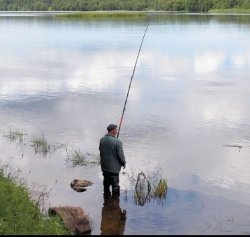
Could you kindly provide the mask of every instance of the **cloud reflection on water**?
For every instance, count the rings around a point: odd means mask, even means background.
[[[111,89],[121,90],[122,86],[126,87],[122,90],[125,91],[134,65],[134,52],[126,52],[121,54],[119,51],[104,51],[101,53],[84,55],[80,53],[69,54],[65,52],[53,50],[49,50],[46,52],[39,53],[31,57],[19,58],[13,57],[1,58],[0,74],[2,75],[1,84],[1,98],[3,101],[8,100],[21,100],[30,96],[45,94],[49,95],[55,93],[70,92],[99,91]],[[200,80],[199,75],[213,71],[215,78],[220,70],[226,70],[225,62],[226,58],[224,53],[203,52],[196,55],[192,66],[192,61],[180,57],[176,58],[157,53],[153,54],[146,53],[141,55],[137,70],[143,70],[141,68],[148,70],[149,75],[158,79],[167,80],[183,80],[185,76],[189,75]],[[232,60],[235,68],[249,67],[250,54],[244,52],[240,56],[239,52]],[[209,77],[213,80],[213,76]]]
[[[195,201],[204,200],[208,205],[201,223],[210,222],[210,215],[218,207],[212,205],[218,201],[226,206],[219,210],[225,211],[232,203],[228,200],[224,203],[222,197],[245,203],[249,200],[249,193],[244,191],[249,187],[249,161],[250,108],[248,75],[249,67],[249,44],[240,45],[239,36],[248,39],[248,33],[237,28],[203,22],[202,26],[194,24],[170,25],[158,27],[157,24],[150,26],[138,63],[120,136],[123,142],[128,163],[127,171],[135,167],[145,172],[161,167],[165,170],[165,174],[169,179],[169,185],[183,195],[184,199],[180,206],[186,208],[185,217],[178,222],[183,213],[182,209],[170,205],[170,212],[174,217],[162,215],[171,225],[167,231],[174,232],[181,225],[183,230],[189,233],[193,231],[189,215],[197,206]],[[22,128],[31,136],[40,133],[42,129],[50,142],[66,142],[85,151],[97,153],[99,138],[105,134],[107,123],[118,122],[135,60],[143,27],[126,25],[119,27],[108,25],[99,27],[70,23],[58,25],[38,22],[27,21],[13,36],[17,27],[6,31],[9,35],[2,40],[5,46],[0,56],[0,95],[1,129],[7,130],[7,127]],[[69,170],[65,168],[63,153],[55,153],[55,157],[37,161],[33,153],[26,151],[23,159],[17,159],[16,164],[27,170],[32,169],[30,177],[37,182],[49,184],[57,178],[61,184],[50,199],[56,203],[82,202],[97,216],[95,207],[91,207],[93,197],[97,198],[102,186],[100,168],[86,171],[81,169]],[[77,175],[87,175],[97,182],[82,201],[68,190],[64,190],[64,185]],[[21,156],[14,148],[5,141],[0,144],[6,160]],[[145,213],[134,212],[135,216],[128,221],[128,230],[134,229],[133,218],[145,217]],[[203,193],[218,192],[219,197],[212,198],[211,203]],[[232,147],[223,147],[224,144],[242,144],[241,152]],[[18,45],[13,45],[22,29],[26,29]],[[161,215],[162,208],[147,219],[152,225],[151,219]],[[188,182],[190,174],[196,174],[195,182]],[[120,184],[125,188],[127,180],[123,175]],[[199,215],[194,211],[191,215],[198,219]],[[210,234],[215,226],[210,225]],[[245,218],[249,213],[239,215]],[[199,177],[208,182],[200,182]],[[159,223],[164,230],[164,223]],[[192,193],[188,189],[196,189]],[[240,206],[242,211],[246,206]]]

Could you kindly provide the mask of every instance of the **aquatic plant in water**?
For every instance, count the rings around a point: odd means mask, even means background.
[[[161,168],[154,172],[153,172],[146,174],[142,171],[137,174],[138,173],[134,171],[133,170],[131,175],[124,172],[121,174],[126,174],[134,191],[133,199],[134,199],[135,204],[143,206],[145,203],[150,201],[154,199],[155,200],[162,202],[166,197],[168,187],[167,183],[167,179],[162,177],[162,170]]]
[[[77,165],[85,166],[86,164],[86,157],[79,148],[77,149],[72,150],[69,152],[67,152],[67,163],[72,165],[73,166],[79,166]]]
[[[14,129],[16,130],[9,129],[8,133],[4,133],[3,136],[7,138],[11,141],[20,141],[18,142],[23,143],[24,136],[28,134],[23,133],[21,130]]]
[[[100,157],[96,155],[88,153],[83,153],[79,148],[77,149],[72,149],[72,150],[68,152],[67,148],[66,150],[67,154],[67,160],[66,158],[67,164],[68,164],[74,167],[77,166],[95,165],[99,165],[100,163]]]
[[[31,142],[32,144],[30,145],[34,148],[35,152],[36,153],[40,153],[44,155],[48,155],[47,154],[51,149],[51,147],[44,136],[44,135],[40,136],[34,137],[33,138]]]
[[[166,196],[167,191],[168,187],[166,179],[162,179],[162,177],[156,184],[154,187],[153,192],[152,194],[154,198],[156,198],[160,199],[160,200],[165,198]]]
[[[100,161],[101,163],[100,159],[100,155],[98,154],[99,155],[88,153],[87,154],[89,158],[88,159],[88,164],[96,166],[94,165],[100,165]]]
[[[161,168],[156,171],[156,172],[151,174],[148,178],[150,181],[152,189],[150,194],[152,198],[154,198],[160,200],[164,199],[166,196],[167,191],[168,187],[167,183],[167,179],[162,177],[162,172],[163,170]]]

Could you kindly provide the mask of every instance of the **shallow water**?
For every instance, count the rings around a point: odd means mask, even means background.
[[[142,206],[134,204],[133,195],[127,175],[120,175],[122,193],[119,206],[128,212],[123,234],[250,234],[250,215],[249,197],[250,175],[249,171],[250,137],[250,82],[249,78],[250,60],[250,16],[237,16],[161,14],[156,16],[151,15],[148,29],[137,65],[119,138],[123,142],[127,163],[125,171],[129,175],[133,171],[150,173],[162,168],[163,176],[167,178],[169,187],[166,198],[163,202],[152,201]],[[0,63],[0,128],[1,132],[0,147],[2,164],[10,164],[13,169],[20,169],[31,190],[41,192],[49,192],[44,204],[44,208],[57,205],[72,205],[82,207],[93,220],[95,227],[91,234],[101,234],[101,229],[103,201],[102,196],[102,177],[99,166],[83,166],[69,167],[66,162],[67,154],[65,149],[59,149],[45,156],[36,153],[30,145],[34,137],[44,135],[50,144],[66,144],[69,151],[79,148],[82,152],[98,155],[98,145],[100,137],[106,133],[106,126],[110,123],[119,123],[124,101],[141,41],[147,22],[118,19],[114,20],[70,20],[53,18],[53,14],[0,13],[0,42],[1,46]],[[86,192],[78,193],[70,189],[70,183],[74,178],[91,180],[94,184],[88,187]],[[5,137],[9,129],[20,130],[27,134],[21,144]]]

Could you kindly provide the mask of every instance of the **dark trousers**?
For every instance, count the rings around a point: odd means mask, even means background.
[[[112,187],[112,196],[115,197],[119,197],[120,195],[119,177],[119,174],[114,174],[107,172],[103,172],[103,177],[104,177],[103,181],[104,191],[104,198],[106,198],[111,197],[110,186]]]

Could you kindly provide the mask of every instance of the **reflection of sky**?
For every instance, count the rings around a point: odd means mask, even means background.
[[[128,78],[133,65],[133,52],[125,52],[122,54],[118,51],[105,50],[100,56],[100,52],[83,54],[77,53],[72,54],[67,52],[48,50],[44,52],[38,52],[31,56],[29,55],[23,58],[17,58],[13,56],[1,57],[0,72],[2,76],[1,85],[1,96],[8,96],[7,99],[15,98],[15,94],[30,95],[44,93],[50,94],[65,91],[77,91],[86,89],[97,90],[112,88],[116,84],[121,72],[125,72],[124,81]],[[202,81],[202,76],[211,73],[210,80],[218,79],[223,80],[218,73],[227,70],[227,65],[224,63],[228,60],[223,52],[211,52],[207,51],[196,55],[193,60],[183,57],[173,57],[159,53],[145,53],[141,56],[138,64],[138,68],[142,67],[151,69],[148,73],[153,77],[157,77],[160,79],[170,81],[174,80],[185,79],[184,77],[189,75]],[[230,55],[231,60],[230,67],[234,67],[237,70],[247,70],[250,64],[250,53],[245,52],[242,54]]]
[[[250,120],[249,79],[250,56],[249,31],[241,28],[211,22],[200,25],[193,24],[173,25],[154,24],[150,26],[145,38],[135,73],[120,136],[123,141],[128,161],[127,170],[137,167],[146,170],[163,167],[171,182],[176,177],[185,174],[196,173],[217,186],[236,189],[241,185],[249,185],[250,176],[248,170]],[[106,126],[110,121],[115,122],[119,120],[128,85],[144,30],[142,25],[118,25],[96,23],[90,25],[82,23],[33,20],[17,21],[0,19],[0,44],[2,45],[0,57],[0,95],[1,129],[7,129],[12,126],[25,128],[31,133],[39,133],[42,128],[50,139],[64,141],[80,146],[84,149],[97,152],[97,146],[100,136],[104,134]],[[240,154],[236,148],[221,147],[223,144],[236,144],[244,145]],[[184,189],[192,185],[182,180],[184,184],[175,183]]]
[[[20,94],[25,99],[28,95],[41,94],[47,94],[48,96],[55,93],[70,92],[77,92],[87,90],[97,90],[106,89],[114,87],[117,76],[117,70],[114,70],[119,63],[119,68],[126,68],[130,69],[131,65],[130,53],[122,55],[118,53],[116,55],[109,52],[103,52],[102,55],[96,54],[78,54],[72,55],[68,63],[69,55],[65,52],[53,52],[49,51],[48,54],[41,52],[24,59],[25,61],[18,60],[14,58],[3,59],[1,63],[1,71],[4,77],[1,81],[1,95],[8,97],[5,99],[16,99],[15,96]],[[106,63],[102,60],[106,59]]]

